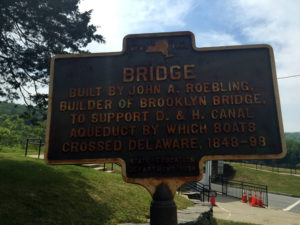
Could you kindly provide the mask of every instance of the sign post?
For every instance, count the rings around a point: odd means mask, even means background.
[[[157,215],[156,205],[166,204],[173,214],[177,207],[172,203],[175,192],[184,183],[201,179],[203,164],[205,160],[244,159],[270,159],[283,157],[286,153],[274,60],[272,48],[267,45],[260,45],[202,48],[196,48],[193,34],[189,32],[166,33],[131,35],[125,36],[122,52],[72,55],[59,55],[52,58],[45,159],[50,164],[73,164],[111,162],[119,162],[122,166],[122,176],[125,181],[142,185],[150,192],[153,198],[151,213]],[[177,216],[172,223],[155,222],[151,216],[151,224],[177,224]]]

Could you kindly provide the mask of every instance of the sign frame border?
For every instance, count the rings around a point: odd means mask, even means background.
[[[172,32],[154,33],[134,34],[126,35],[123,39],[123,44],[122,51],[118,52],[93,53],[85,54],[75,54],[57,55],[51,58],[49,92],[46,131],[46,136],[44,158],[47,164],[53,165],[74,164],[97,163],[120,163],[122,168],[122,177],[125,182],[139,184],[143,186],[153,195],[157,186],[163,183],[167,184],[174,196],[177,189],[185,183],[200,180],[203,176],[203,165],[205,161],[212,160],[229,160],[252,159],[275,159],[284,157],[287,151],[286,146],[282,118],[276,71],[275,66],[274,54],[271,46],[266,44],[246,45],[225,46],[197,48],[195,41],[195,37],[193,33],[189,31],[183,31],[181,32]],[[177,177],[155,178],[151,177],[147,178],[128,178],[126,175],[126,164],[124,160],[120,158],[92,159],[68,160],[49,160],[48,158],[50,133],[52,114],[51,116],[52,108],[53,90],[54,72],[55,60],[62,58],[80,58],[113,56],[125,54],[126,50],[126,42],[128,38],[161,37],[177,36],[182,35],[191,35],[192,47],[194,51],[217,51],[241,49],[264,48],[268,48],[270,57],[271,71],[273,80],[273,84],[276,107],[277,114],[279,125],[279,129],[282,147],[282,152],[278,154],[258,155],[204,155],[199,162],[199,176],[185,177]]]

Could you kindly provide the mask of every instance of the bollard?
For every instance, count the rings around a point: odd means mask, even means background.
[[[177,225],[177,208],[175,203],[173,199],[173,196],[169,188],[166,184],[162,183],[156,189],[155,193],[154,193],[150,208],[150,225]]]
[[[249,193],[248,201],[250,205],[252,201],[252,190],[250,188]]]
[[[257,201],[257,205],[258,207],[262,207],[263,208],[264,207],[263,204],[262,196],[262,192],[260,191],[259,199]]]
[[[247,197],[246,190],[244,187],[243,191],[242,200],[240,200],[244,203],[247,203]]]
[[[257,205],[257,200],[256,189],[254,192],[254,196],[252,197],[251,206],[254,207]]]
[[[216,205],[215,196],[216,198],[215,194],[215,190],[212,190],[212,193],[210,201],[212,206],[216,206]]]

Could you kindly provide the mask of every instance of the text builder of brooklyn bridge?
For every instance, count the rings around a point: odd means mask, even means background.
[[[285,152],[281,116],[272,50],[269,46],[261,45],[198,49],[194,45],[193,35],[188,32],[150,35],[130,35],[125,38],[123,52],[102,54],[57,56],[52,60],[46,158],[49,164],[70,164],[88,162],[122,161],[126,167],[126,178],[175,177],[200,177],[199,162],[204,157],[213,159],[230,158],[274,158],[282,156]]]

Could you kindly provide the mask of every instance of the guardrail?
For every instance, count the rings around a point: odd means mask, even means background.
[[[268,206],[268,189],[267,185],[264,185],[247,182],[232,180],[230,181],[226,180],[222,180],[222,194],[242,199],[244,190],[245,191],[248,198],[250,194],[252,195],[257,194],[257,198],[261,197],[264,206]]]

